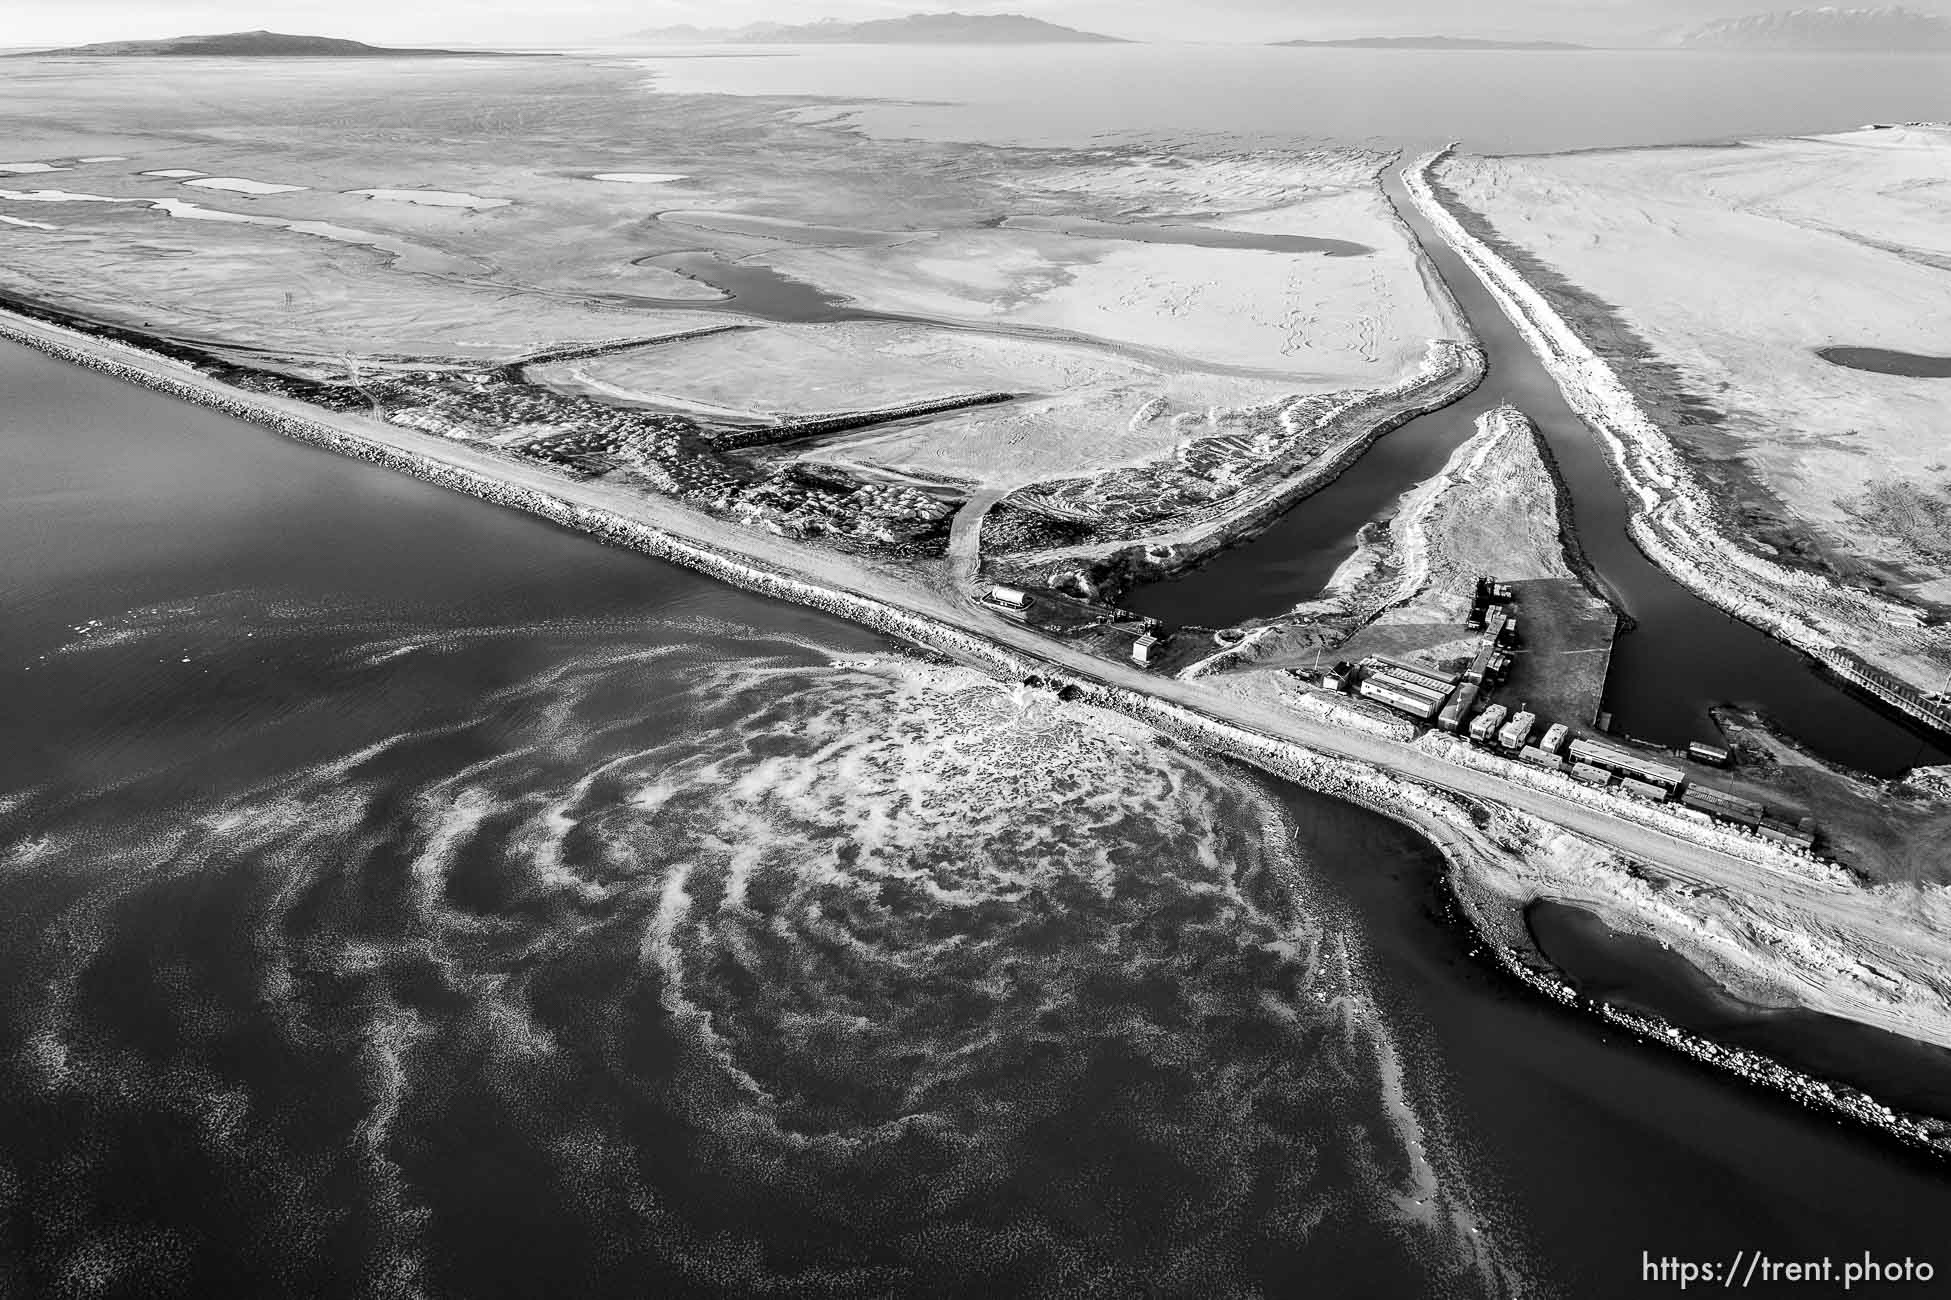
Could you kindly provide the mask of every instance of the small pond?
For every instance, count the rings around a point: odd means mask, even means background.
[[[1206,226],[1113,222],[1071,217],[1011,216],[999,223],[1002,228],[1062,234],[1073,237],[1116,240],[1214,248],[1321,254],[1332,257],[1364,256],[1373,252],[1372,247],[1346,240],[1224,229]]]
[[[1888,375],[1923,378],[1951,378],[1951,357],[1911,353],[1879,348],[1838,346],[1818,349],[1817,356],[1837,366]]]

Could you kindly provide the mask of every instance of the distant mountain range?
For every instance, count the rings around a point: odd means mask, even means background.
[[[1430,50],[1581,50],[1589,47],[1572,43],[1548,41],[1510,41],[1439,36],[1369,37],[1331,40],[1292,40],[1273,43],[1281,47]]]
[[[916,13],[904,17],[854,22],[828,19],[806,24],[759,23],[737,28],[703,28],[691,25],[656,28],[632,33],[632,39],[666,43],[971,44],[1121,43],[1121,38],[1081,31],[1019,14],[968,14],[952,13]]]
[[[1822,7],[1758,14],[1712,22],[1688,32],[1677,43],[1689,49],[1766,51],[1775,50],[1839,51],[1858,50],[1895,51],[1951,50],[1951,20],[1901,7],[1855,8]]]
[[[437,49],[380,47],[353,40],[316,36],[257,31],[185,36],[167,39],[109,42],[30,52],[33,56],[182,57],[494,57],[498,52]]]

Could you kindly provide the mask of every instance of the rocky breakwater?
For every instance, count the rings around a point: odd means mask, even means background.
[[[1240,761],[1282,779],[1369,809],[1428,838],[1445,857],[1445,886],[1458,913],[1484,943],[1480,952],[1517,980],[1552,1001],[1596,1016],[1638,1037],[1835,1116],[1873,1128],[1904,1143],[1940,1156],[1951,1155],[1951,1123],[1901,1112],[1858,1089],[1804,1074],[1758,1053],[1714,1042],[1658,1018],[1583,997],[1549,966],[1524,934],[1506,882],[1522,877],[1549,879],[1578,872],[1574,859],[1601,859],[1615,873],[1628,876],[1641,868],[1532,817],[1506,808],[1490,808],[1398,777],[1367,764],[1321,754],[1151,696],[1059,675],[1044,684],[1089,704],[1123,713],[1184,744]],[[1824,875],[1820,866],[1784,855],[1780,868]],[[1742,845],[1764,855],[1770,845]]]
[[[1838,645],[1850,645],[1876,664],[1908,681],[1936,680],[1951,662],[1951,629],[1923,626],[1917,610],[1775,562],[1745,546],[1722,506],[1691,471],[1680,452],[1621,379],[1509,262],[1463,226],[1438,192],[1432,176],[1449,149],[1425,157],[1403,171],[1404,186],[1423,215],[1484,284],[1555,380],[1571,408],[1598,432],[1630,507],[1630,532],[1636,544],[1655,563],[1708,602],[1812,655]]]
[[[1513,945],[1493,945],[1486,950],[1508,974],[1542,995],[1565,1006],[1595,1016],[1646,1043],[1670,1049],[1703,1064],[1732,1073],[1753,1085],[1787,1096],[1805,1106],[1877,1130],[1909,1146],[1942,1158],[1951,1158],[1951,1124],[1933,1117],[1902,1112],[1851,1086],[1815,1078],[1752,1051],[1715,1042],[1682,1029],[1658,1017],[1635,1012],[1580,994],[1574,985],[1545,967],[1535,951]]]

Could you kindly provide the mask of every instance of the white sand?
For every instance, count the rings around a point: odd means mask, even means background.
[[[234,192],[249,195],[258,195],[296,192],[308,188],[303,186],[277,184],[236,177],[213,177],[183,182],[189,186]]]
[[[508,206],[513,201],[505,198],[483,197],[456,191],[422,190],[365,189],[346,192],[349,196],[426,206],[483,210]]]
[[[123,161],[128,160],[126,156],[120,155],[94,155],[79,158],[78,161],[85,164],[94,164]]]
[[[25,162],[23,163],[0,163],[0,173],[17,174],[31,174],[61,171],[66,169],[58,166],[39,162]]]
[[[282,226],[286,224],[272,219],[208,208],[182,200],[165,199],[152,202],[148,206],[154,210],[161,211],[174,218],[245,224],[260,224]]]
[[[590,178],[599,181],[630,184],[660,184],[687,179],[686,174],[619,172],[595,174]]]
[[[0,215],[0,223],[17,227],[42,230],[55,230],[60,228],[54,224],[1,214]]]
[[[183,179],[199,177],[206,174],[198,170],[176,168],[145,171],[140,174],[149,177],[176,179]]]
[[[34,202],[53,203],[76,202],[115,203],[126,201],[114,197],[53,190],[19,191],[0,189],[0,198],[18,202]]]

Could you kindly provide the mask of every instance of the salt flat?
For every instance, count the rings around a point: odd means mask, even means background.
[[[1820,358],[1818,348],[1854,345],[1945,356],[1951,349],[1951,130],[1907,127],[1715,147],[1624,150],[1523,158],[1458,158],[1443,169],[1441,181],[1503,241],[1533,262],[1534,280],[1621,371],[1708,478],[1738,502],[1752,539],[1799,562],[1835,568],[1852,581],[1890,584],[1917,600],[1951,604],[1951,393],[1944,381],[1848,369]]]
[[[431,206],[483,210],[507,206],[512,200],[500,198],[485,197],[453,191],[417,190],[364,189],[347,192],[353,196],[385,201],[399,202]]]
[[[246,178],[232,177],[210,177],[202,179],[188,180],[183,184],[194,187],[221,190],[250,195],[280,194],[297,192],[308,187],[259,181]]]

